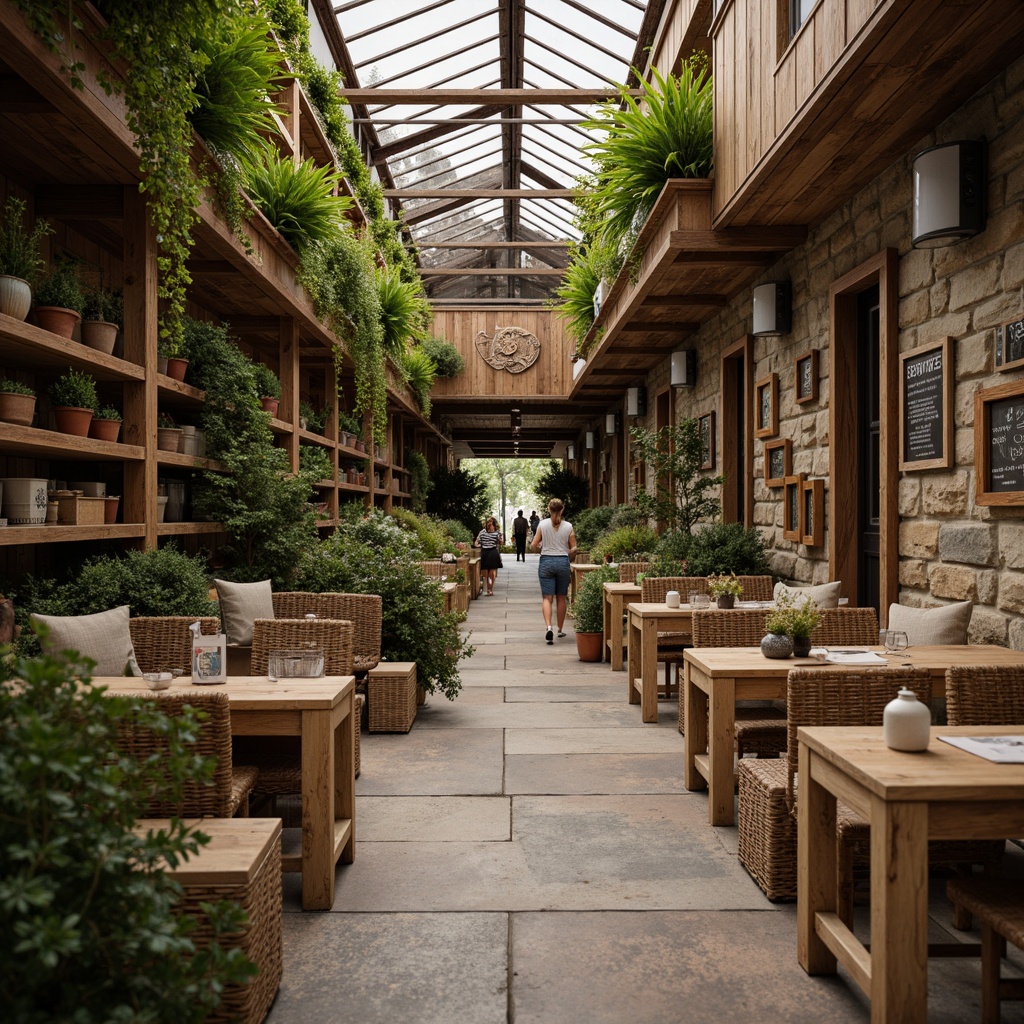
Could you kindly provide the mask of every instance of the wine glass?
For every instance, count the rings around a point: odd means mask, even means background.
[[[908,645],[908,638],[905,631],[897,630],[887,630],[885,638],[885,647],[886,653],[892,655],[899,654],[907,649]]]

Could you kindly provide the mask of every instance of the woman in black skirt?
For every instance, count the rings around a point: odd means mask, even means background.
[[[481,549],[480,565],[486,584],[486,594],[492,597],[497,571],[503,565],[499,548],[503,543],[503,538],[495,518],[491,516],[486,519],[484,527],[477,536],[473,546]]]

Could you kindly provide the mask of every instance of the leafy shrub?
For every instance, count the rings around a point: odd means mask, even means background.
[[[699,576],[734,572],[738,575],[771,575],[771,569],[766,556],[763,537],[757,528],[748,529],[739,523],[717,523],[701,529],[694,534],[688,553],[689,574]]]
[[[424,512],[426,500],[431,486],[429,463],[421,452],[407,448],[404,452],[404,466],[409,473],[408,481],[412,508],[414,512],[420,513]]]
[[[667,530],[660,536],[656,552],[658,556],[675,560],[686,563],[693,536],[688,530]]]
[[[644,571],[644,577],[659,578],[684,576],[688,574],[687,561],[664,556],[657,556],[651,562],[648,569]]]
[[[334,470],[330,454],[323,448],[318,445],[300,443],[299,450],[299,470],[308,476],[311,481],[317,481],[333,479]]]
[[[37,280],[45,265],[40,253],[42,240],[45,236],[53,233],[53,229],[47,220],[37,220],[31,231],[25,229],[25,216],[27,205],[25,201],[10,194],[5,201],[0,229],[0,273],[22,278],[32,284]]]
[[[267,397],[281,399],[281,384],[274,372],[264,363],[253,363],[253,371],[256,390],[260,398]]]
[[[563,517],[573,523],[576,514],[587,507],[589,488],[587,481],[561,466],[558,462],[552,460],[548,468],[538,478],[536,488],[545,505],[553,498],[559,498],[564,504]]]
[[[99,403],[95,380],[91,375],[69,367],[67,373],[58,378],[51,387],[51,396],[55,407],[94,409]]]
[[[611,518],[615,511],[615,506],[598,506],[591,508],[587,508],[577,512],[572,520],[578,546],[584,549],[591,549],[602,533],[606,532],[610,528]]]
[[[441,465],[431,472],[431,485],[426,501],[426,512],[442,520],[458,520],[475,537],[482,519],[488,508],[485,483],[462,468],[451,469]]]
[[[436,368],[436,377],[448,379],[456,377],[465,371],[465,363],[463,357],[454,345],[440,338],[429,338],[421,343],[420,347],[433,362]]]
[[[113,290],[97,287],[86,291],[81,312],[83,319],[101,321],[115,324],[120,327],[123,321],[123,296],[121,290]]]
[[[461,521],[453,519],[445,519],[442,524],[448,534],[455,543],[462,543],[471,544],[474,538],[474,534]]]
[[[419,557],[423,559],[432,559],[440,557],[448,548],[448,540],[447,533],[440,521],[424,514],[419,514],[400,507],[394,507],[390,514],[402,528],[415,536],[416,544],[422,553]]]
[[[627,526],[605,533],[591,549],[591,559],[598,563],[609,555],[614,562],[647,560],[657,547],[658,538],[654,531],[646,526]]]
[[[163,870],[195,853],[208,837],[178,819],[166,822],[159,830],[137,837],[132,829],[155,785],[179,787],[188,779],[211,777],[213,760],[197,761],[187,745],[196,733],[194,715],[169,718],[150,700],[108,697],[87,682],[91,664],[41,657],[0,664],[0,683],[17,678],[19,686],[0,685],[0,981],[6,1019],[31,1024],[53,1021],[99,1024],[111,1021],[200,1022],[217,1006],[224,982],[243,982],[257,971],[239,949],[225,950],[217,939],[200,951],[192,942],[193,920],[175,913],[181,890]],[[169,747],[158,763],[129,760],[118,752],[118,727],[129,715],[138,725],[165,733]],[[243,929],[246,919],[235,902],[203,905],[215,936]]]
[[[81,314],[84,303],[84,296],[78,278],[78,264],[75,258],[68,256],[57,256],[50,271],[34,291],[33,299],[35,306],[49,306],[70,309]]]
[[[0,380],[0,393],[9,394],[15,394],[29,396],[35,396],[35,390],[27,384],[8,378],[4,378]]]
[[[650,518],[648,513],[631,504],[625,503],[615,507],[608,527],[613,530],[625,527],[645,527],[650,526]]]
[[[604,597],[603,584],[607,582],[619,582],[618,569],[610,566],[602,566],[585,574],[573,604],[574,627],[577,633],[596,633],[603,632]]]

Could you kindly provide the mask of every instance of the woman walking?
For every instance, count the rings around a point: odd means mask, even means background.
[[[500,547],[503,543],[503,538],[495,518],[491,516],[486,519],[483,530],[482,528],[473,544],[481,550],[480,567],[484,576],[487,596],[492,596],[497,572],[502,566]]]
[[[564,637],[564,624],[566,613],[566,602],[570,580],[570,556],[576,553],[576,541],[572,524],[562,518],[564,503],[557,498],[551,500],[548,505],[549,518],[542,520],[535,531],[531,549],[541,553],[538,572],[542,595],[542,612],[546,626],[545,639],[550,646],[554,641],[552,625],[552,599],[557,600],[557,628],[559,637]]]

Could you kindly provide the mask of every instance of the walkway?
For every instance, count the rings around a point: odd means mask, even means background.
[[[572,632],[549,648],[543,640],[535,555],[524,565],[506,555],[495,596],[471,602],[468,624],[477,653],[461,671],[465,687],[456,703],[432,696],[408,735],[363,735],[355,864],[340,869],[334,913],[301,912],[294,875],[285,879],[284,981],[269,1024],[353,1021],[362,1024],[656,1024],[761,1020],[837,1024],[868,1021],[866,1003],[848,980],[808,978],[796,963],[794,906],[770,904],[736,860],[736,829],[708,826],[705,796],[684,791],[675,702],[662,702],[658,725],[642,725],[638,708],[625,702],[625,675],[578,661]],[[957,1024],[980,1019],[978,962],[933,960],[930,1021]],[[935,922],[949,920],[936,882],[933,901]],[[1024,1006],[1006,1004],[1003,1021],[1024,1021]]]

